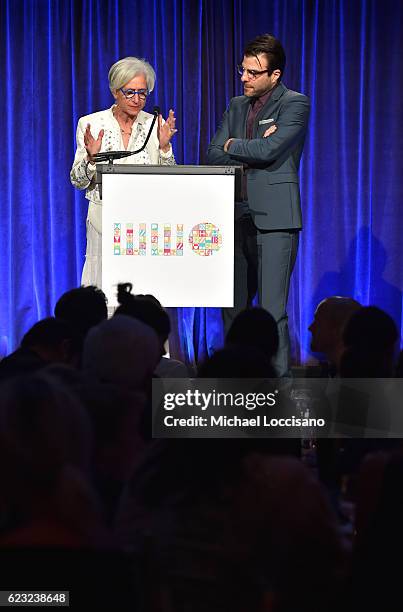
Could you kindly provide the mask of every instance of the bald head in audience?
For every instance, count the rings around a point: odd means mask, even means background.
[[[361,304],[350,297],[332,296],[321,301],[316,309],[313,322],[308,328],[312,335],[311,344],[311,350],[325,355],[327,360],[330,364],[338,369],[340,358],[344,349],[343,340],[342,338],[344,329],[351,316],[361,308]]]

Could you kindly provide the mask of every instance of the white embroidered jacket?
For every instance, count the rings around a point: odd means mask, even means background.
[[[86,197],[89,201],[89,205],[87,219],[98,233],[102,233],[102,212],[98,186],[94,182],[96,170],[95,164],[87,163],[87,154],[84,144],[84,134],[87,124],[90,124],[93,137],[97,138],[99,131],[104,130],[101,152],[124,150],[120,127],[113,114],[114,105],[109,109],[97,112],[80,118],[78,122],[76,135],[77,147],[73,164],[70,174],[71,183],[79,189],[86,189]],[[118,160],[118,164],[161,165],[175,165],[175,160],[172,149],[165,153],[159,149],[159,143],[157,135],[157,122],[156,122],[146,148],[139,154]],[[141,147],[145,140],[153,118],[152,114],[140,111],[134,124],[128,145],[127,150],[135,150]]]

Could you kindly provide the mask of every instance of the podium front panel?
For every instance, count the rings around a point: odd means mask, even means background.
[[[233,307],[234,215],[234,174],[178,174],[176,166],[176,174],[136,174],[124,173],[103,174],[102,181],[103,204],[102,261],[102,286],[111,307],[116,306],[117,283],[132,282],[134,294],[144,293],[152,294],[166,307]]]

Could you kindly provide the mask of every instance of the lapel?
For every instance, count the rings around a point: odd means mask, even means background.
[[[251,98],[246,96],[242,96],[241,103],[238,111],[239,115],[235,123],[236,127],[237,125],[242,132],[236,137],[246,139],[246,127],[247,117],[251,106]]]
[[[256,118],[255,123],[253,127],[253,137],[256,137],[257,133],[259,119],[269,117],[270,114],[280,98],[288,90],[285,86],[281,81],[275,88],[272,94],[264,106],[258,114]]]
[[[139,124],[144,125],[147,121],[149,119],[150,115],[142,110],[141,111],[140,110],[136,119],[136,123]],[[152,115],[151,116],[152,118]]]

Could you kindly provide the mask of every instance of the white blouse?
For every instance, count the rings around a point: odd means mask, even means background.
[[[89,204],[87,220],[98,233],[102,233],[102,219],[101,200],[99,194],[99,187],[95,183],[96,165],[87,161],[87,152],[84,145],[84,133],[88,124],[90,124],[93,137],[97,138],[100,130],[104,129],[101,152],[124,150],[124,146],[120,126],[113,113],[114,105],[109,109],[97,112],[80,118],[78,122],[76,135],[77,147],[73,164],[70,174],[71,183],[79,189],[86,189],[85,197],[89,200]],[[141,153],[118,160],[118,164],[159,165],[176,165],[172,149],[165,153],[159,149],[159,143],[157,133],[157,120],[146,147]],[[127,149],[132,151],[140,148],[144,143],[154,115],[140,111],[133,126]]]

